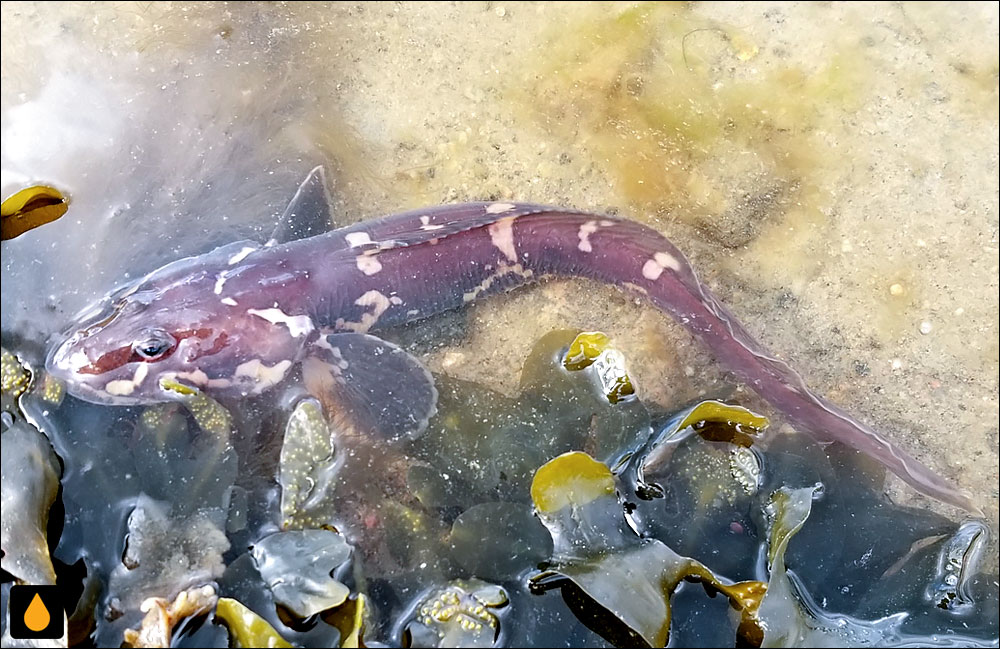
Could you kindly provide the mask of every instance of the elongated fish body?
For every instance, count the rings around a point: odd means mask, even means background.
[[[434,390],[424,369],[403,351],[366,334],[372,331],[419,319],[546,277],[584,277],[611,284],[641,296],[676,319],[709,346],[718,360],[803,430],[824,441],[839,441],[874,457],[921,492],[967,509],[974,509],[965,495],[879,434],[809,390],[796,372],[766,352],[700,282],[679,250],[655,230],[635,222],[547,206],[491,202],[442,206],[399,214],[310,237],[264,246],[244,242],[173,263],[114,295],[103,309],[79,323],[49,355],[48,369],[67,381],[69,391],[83,399],[109,404],[140,404],[169,399],[159,382],[165,378],[189,383],[219,397],[258,394],[281,382],[296,363],[319,371],[313,385],[365,385],[364,363],[378,364],[382,355],[398,365],[398,374],[423,371],[427,384],[414,399],[430,402],[420,413],[399,413],[394,424],[418,433],[433,411]],[[378,385],[365,392],[350,386],[340,403],[377,398]]]

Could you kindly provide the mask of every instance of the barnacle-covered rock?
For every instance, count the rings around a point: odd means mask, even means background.
[[[140,609],[145,615],[139,629],[125,629],[123,640],[133,647],[170,647],[174,628],[185,619],[207,613],[216,605],[217,598],[214,587],[209,584],[180,592],[172,601],[158,597],[149,598],[142,602]]]
[[[272,649],[292,647],[269,623],[237,600],[223,597],[218,600],[215,611],[215,619],[222,622],[228,627],[232,646],[241,649],[247,649],[255,647],[264,647]]]
[[[936,572],[933,580],[927,587],[927,597],[938,608],[956,612],[971,608],[973,604],[973,599],[969,591],[969,584],[978,567],[980,557],[989,536],[988,528],[980,520],[969,520],[962,524],[956,532],[943,545],[938,555]]]
[[[4,410],[9,412],[13,410],[13,405],[18,397],[27,390],[31,382],[31,372],[19,360],[16,356],[5,348],[0,348],[0,389],[4,402]]]
[[[276,601],[298,617],[304,618],[341,605],[347,600],[350,590],[332,576],[333,572],[350,558],[352,549],[343,536],[332,531],[319,529],[290,531],[273,534],[255,543],[251,554],[262,578],[270,589]]]
[[[0,565],[5,570],[26,583],[40,585],[53,585],[56,580],[55,572],[50,558],[46,533],[50,509],[58,493],[61,467],[48,439],[36,429],[21,420],[16,420],[2,434],[2,513],[0,517],[3,556]]]
[[[762,469],[762,460],[750,447],[736,446],[729,452],[729,465],[732,476],[748,496],[756,495],[760,485]]]
[[[280,457],[279,480],[281,487],[281,503],[282,527],[287,530],[317,528],[330,524],[334,513],[332,507],[332,493],[342,461],[337,455],[332,433],[319,403],[313,399],[304,399],[295,406],[287,423]]]
[[[502,614],[501,610],[508,604],[508,595],[502,587],[475,579],[471,580],[457,580],[442,588],[435,589],[418,601],[409,620],[403,624],[403,645],[411,647],[460,647],[489,648],[494,646],[499,634]]]

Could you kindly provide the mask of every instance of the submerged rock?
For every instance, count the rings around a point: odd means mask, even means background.
[[[500,633],[502,610],[508,603],[508,595],[502,587],[478,580],[459,580],[440,588],[434,589],[416,603],[409,621],[404,622],[402,628],[402,645],[409,647],[457,647],[490,648],[495,646]]]
[[[299,530],[273,534],[255,543],[252,552],[253,559],[261,576],[271,591],[276,602],[286,607],[297,617],[304,618],[341,605],[347,600],[350,590],[333,577],[333,572],[350,558],[352,549],[342,535],[326,530]]]
[[[122,561],[110,574],[108,587],[111,598],[110,606],[113,611],[123,612],[139,608],[149,597],[172,599],[185,590],[211,582],[221,576],[225,568],[223,556],[231,545],[223,530],[225,517],[222,510],[204,510],[189,514],[172,515],[170,505],[141,496],[128,519],[128,529]]]
[[[25,583],[37,585],[52,585],[56,583],[56,576],[49,553],[47,534],[49,512],[58,493],[61,467],[48,438],[31,426],[19,420],[2,432],[2,514],[0,518],[0,529],[3,554],[0,565],[6,571]]]

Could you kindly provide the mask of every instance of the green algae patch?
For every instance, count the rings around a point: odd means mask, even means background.
[[[531,484],[531,498],[536,508],[543,513],[554,513],[568,506],[582,506],[601,497],[615,492],[614,478],[609,468],[583,452],[570,452],[559,456],[538,469]]]
[[[701,16],[687,4],[645,3],[609,15],[605,10],[581,11],[572,26],[562,26],[545,47],[545,55],[526,64],[517,88],[505,92],[515,111],[575,154],[585,176],[588,163],[607,175],[614,192],[630,214],[651,220],[686,224],[714,246],[738,250],[750,245],[754,262],[775,274],[788,267],[791,254],[795,268],[813,268],[820,262],[810,253],[829,224],[826,215],[832,202],[831,183],[844,163],[828,133],[840,130],[843,113],[858,109],[867,87],[866,72],[870,68],[856,43],[844,44],[826,60],[803,69],[757,53],[764,45],[739,29]]]

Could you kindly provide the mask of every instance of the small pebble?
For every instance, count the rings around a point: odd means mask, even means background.
[[[450,351],[445,354],[441,364],[444,368],[449,368],[463,363],[465,354],[461,352]]]
[[[890,295],[897,296],[902,295],[904,290],[902,285],[898,283],[894,283],[889,287]]]
[[[919,329],[921,334],[926,335],[930,333],[933,328],[932,324],[928,321],[924,321],[920,323]]]

